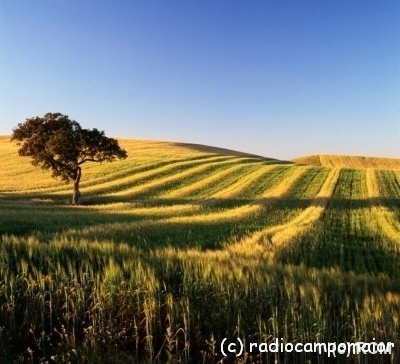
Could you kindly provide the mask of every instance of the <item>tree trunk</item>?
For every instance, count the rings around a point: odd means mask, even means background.
[[[78,166],[76,170],[76,175],[73,183],[74,183],[73,195],[72,200],[72,204],[75,205],[79,205],[81,194],[79,190],[79,185],[81,177],[81,167]]]

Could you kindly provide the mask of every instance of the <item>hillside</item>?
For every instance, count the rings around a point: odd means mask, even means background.
[[[293,163],[203,145],[122,139],[119,144],[128,151],[128,159],[112,163],[83,165],[81,186],[82,206],[70,206],[72,186],[52,179],[50,173],[33,167],[28,159],[20,157],[7,136],[0,138],[0,362],[65,362],[67,357],[73,363],[154,363],[158,362],[207,363],[223,362],[219,344],[225,338],[245,337],[248,342],[272,342],[283,337],[286,343],[372,341],[392,342],[400,348],[400,280],[400,171],[395,169],[326,167]],[[367,362],[356,355],[329,357],[323,353],[252,353],[248,362],[349,363]],[[399,362],[400,357],[397,351],[391,355],[367,356],[371,363]],[[226,362],[238,362],[232,355]]]
[[[318,166],[329,167],[354,168],[356,169],[361,168],[390,169],[400,169],[400,158],[387,158],[371,157],[357,156],[335,155],[313,155],[297,158],[292,160],[293,163]]]
[[[116,190],[119,180],[123,185],[128,175],[132,174],[159,166],[164,166],[172,162],[185,161],[194,165],[199,164],[196,160],[211,158],[223,160],[240,160],[235,158],[251,161],[262,161],[266,163],[287,163],[268,158],[226,149],[196,144],[132,139],[119,139],[119,143],[129,154],[126,160],[111,164],[92,164],[88,163],[83,166],[82,188],[91,186],[89,190],[96,194],[100,193],[109,182]],[[0,136],[0,157],[2,164],[0,171],[0,193],[19,191],[24,193],[44,191],[51,192],[68,190],[68,186],[52,178],[50,172],[43,171],[31,165],[29,158],[18,157],[16,144],[10,141],[9,136]]]

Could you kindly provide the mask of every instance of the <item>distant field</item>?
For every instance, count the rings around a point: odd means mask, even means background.
[[[300,164],[307,164],[316,166],[331,167],[353,168],[357,169],[362,168],[389,169],[400,169],[400,158],[397,159],[393,158],[385,158],[371,157],[357,156],[335,155],[312,155],[293,159],[293,162]]]
[[[69,205],[73,186],[53,180],[48,173],[31,166],[29,160],[18,156],[16,147],[5,136],[0,139],[0,363],[212,363],[243,362],[284,363],[368,363],[400,363],[400,160],[354,157],[315,156],[288,162],[202,145],[121,139],[119,144],[128,151],[128,159],[112,163],[83,165],[81,186],[82,206]],[[309,353],[250,353],[238,360],[232,356],[223,360],[219,345],[225,336],[231,341],[239,337],[249,342],[271,342],[278,338],[290,343],[376,341],[395,342],[395,353],[370,356],[362,354],[335,358]]]

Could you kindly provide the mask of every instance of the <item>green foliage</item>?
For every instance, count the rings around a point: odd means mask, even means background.
[[[78,167],[85,162],[102,162],[106,161],[111,162],[117,159],[125,159],[127,156],[127,152],[119,147],[117,140],[105,136],[104,131],[84,129],[75,121],[71,121],[68,116],[57,113],[48,113],[41,117],[28,118],[24,124],[20,123],[13,131],[11,140],[18,140],[19,152],[19,156],[27,156],[32,158],[32,164],[52,171],[53,177],[60,177],[63,181],[76,180]]]

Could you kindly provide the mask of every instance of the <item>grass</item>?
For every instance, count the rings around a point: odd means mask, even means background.
[[[128,151],[129,159],[109,164],[84,166],[82,184],[83,206],[70,206],[71,186],[56,181],[18,156],[8,137],[0,137],[0,158],[3,162],[0,171],[0,363],[209,363],[220,362],[307,363],[399,363],[400,331],[400,174],[386,162],[369,169],[361,158],[350,169],[330,158],[332,168],[324,162],[317,166],[306,166],[202,145],[135,140],[120,140],[121,146]],[[375,341],[394,342],[396,351],[391,355],[354,355],[334,359],[311,353],[284,354],[248,353],[243,357],[222,357],[219,346],[225,336],[230,340],[240,337],[248,342],[271,342],[277,338],[290,342],[320,342]]]
[[[313,155],[311,156],[301,157],[293,160],[293,162],[300,164],[308,164],[318,166],[331,167],[354,168],[363,168],[386,169],[390,170],[396,169],[396,170],[400,169],[400,158],[388,158],[370,157],[358,156],[336,155]]]

